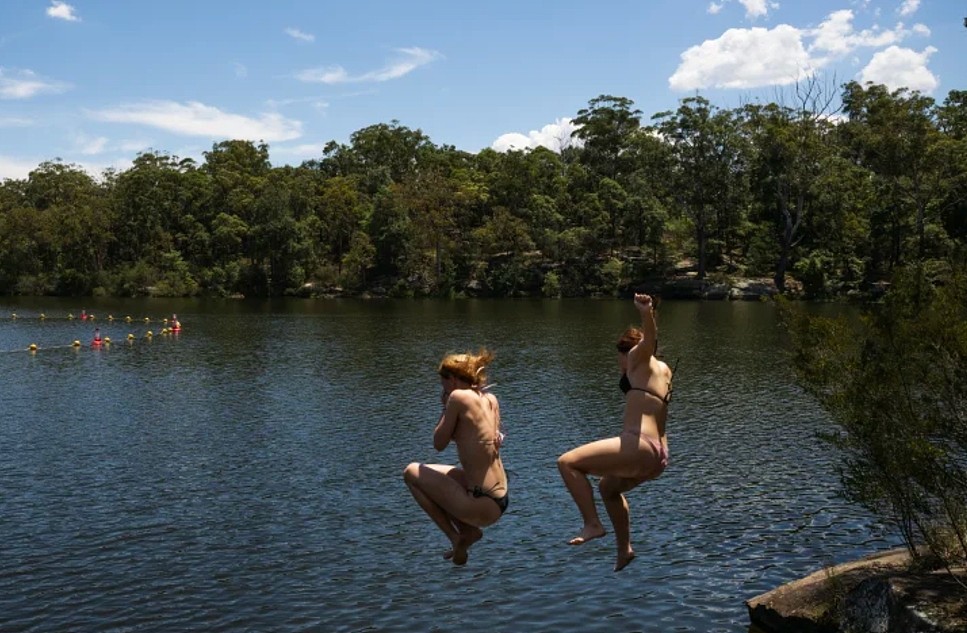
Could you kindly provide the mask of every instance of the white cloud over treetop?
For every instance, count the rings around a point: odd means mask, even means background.
[[[543,126],[540,131],[535,130],[525,134],[515,132],[503,134],[492,143],[491,148],[499,152],[504,152],[514,150],[534,149],[541,146],[545,147],[553,151],[558,152],[569,146],[578,146],[582,143],[577,139],[572,138],[572,133],[579,127],[573,124],[572,119],[566,117],[557,119],[554,123]]]
[[[300,71],[295,75],[298,80],[309,83],[337,84],[341,83],[380,82],[400,78],[422,66],[430,63],[441,56],[438,52],[417,47],[396,49],[397,58],[389,62],[382,68],[357,75],[351,75],[342,67],[337,65]]]
[[[892,90],[904,87],[926,93],[931,92],[939,86],[939,79],[927,69],[927,64],[931,55],[938,50],[933,47],[928,47],[921,52],[895,46],[891,46],[886,49],[875,54],[869,63],[861,72],[859,77],[862,83],[871,82],[881,84]]]
[[[38,161],[29,160],[19,157],[12,157],[0,155],[0,181],[7,179],[25,179],[31,171],[37,167]]]
[[[92,118],[106,122],[142,124],[182,135],[215,138],[258,140],[267,142],[291,140],[300,137],[302,133],[302,122],[288,119],[276,113],[265,113],[256,118],[224,112],[217,108],[196,102],[179,103],[168,101],[151,101],[137,104],[128,104],[91,113]]]

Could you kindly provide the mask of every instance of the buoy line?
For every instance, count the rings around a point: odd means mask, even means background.
[[[76,350],[87,348],[96,351],[110,348],[114,343],[109,336],[101,336],[100,327],[95,327],[92,338],[86,344],[76,338],[68,344],[44,345],[32,342],[23,347],[12,349],[0,350],[0,354],[4,354],[27,351],[32,354],[42,351],[62,349],[72,349]],[[176,337],[180,335],[182,326],[175,313],[170,320],[166,317],[158,319],[145,317],[140,321],[146,324],[157,323],[162,325],[157,335],[163,337]],[[82,310],[80,317],[76,317],[71,313],[64,317],[51,317],[41,312],[29,318],[16,313],[11,313],[10,317],[13,321],[30,319],[43,321],[60,319],[75,320],[95,322],[97,317]],[[139,340],[151,342],[156,335],[154,330],[149,329],[138,335],[130,331],[122,341],[128,346]],[[109,314],[106,319],[110,323],[120,320]],[[125,323],[133,323],[134,319],[128,315],[123,318]]]

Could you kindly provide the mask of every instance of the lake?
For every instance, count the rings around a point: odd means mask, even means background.
[[[565,543],[582,525],[555,467],[557,455],[579,444],[618,433],[622,406],[614,340],[638,316],[629,300],[328,300],[246,301],[1,298],[0,308],[0,545],[0,631],[19,631],[436,631],[749,631],[745,600],[818,569],[899,544],[866,513],[838,498],[837,454],[815,438],[831,421],[793,380],[773,304],[753,302],[664,302],[658,314],[662,354],[677,369],[668,425],[670,463],[662,477],[629,493],[636,561],[616,575],[613,534],[576,548]],[[482,344],[498,355],[490,371],[508,435],[502,453],[510,478],[511,507],[458,568],[441,559],[448,543],[414,503],[400,477],[410,461],[456,463],[454,447],[437,454],[430,437],[439,412],[438,362],[446,352],[475,349]],[[176,312],[184,328],[176,335],[162,335],[163,319]],[[89,346],[95,326],[113,342],[96,350]],[[65,318],[82,310],[97,317],[94,322]]]

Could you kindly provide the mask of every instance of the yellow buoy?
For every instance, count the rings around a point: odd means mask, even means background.
[[[105,337],[104,339],[104,343],[106,344],[110,344],[111,343],[111,339],[109,337]]]
[[[114,319],[113,315],[111,314],[109,314],[107,318],[109,321],[113,321]]]
[[[75,318],[73,314],[72,313],[68,313],[67,317],[69,320],[73,320]]]
[[[135,339],[135,335],[133,333],[129,333],[127,337],[128,340],[133,340]]]
[[[72,344],[73,347],[80,347],[81,344],[79,340],[74,340]]]
[[[37,350],[38,348],[37,344],[33,343],[29,345],[28,350],[33,352]]]
[[[148,330],[145,335],[148,339],[149,338],[153,337],[153,332],[149,330]]]
[[[96,318],[95,315],[91,314],[89,316],[88,314],[88,319],[93,321]]]
[[[17,319],[17,315],[16,313],[12,313],[11,316],[11,318],[15,320]]]
[[[39,316],[39,317],[41,320],[45,320],[46,319],[46,315],[43,313],[42,312]]]
[[[132,317],[130,316],[126,316],[125,318],[125,322],[129,323],[132,322]]]
[[[145,317],[144,320],[145,323],[149,323],[150,322],[150,318],[149,317]]]

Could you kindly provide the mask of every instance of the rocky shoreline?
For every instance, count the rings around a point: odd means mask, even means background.
[[[952,574],[944,570],[924,570],[916,566],[906,548],[898,548],[825,569],[746,601],[753,630],[765,633],[837,633],[844,632],[883,633],[964,633],[967,629],[967,569],[954,569]]]
[[[644,292],[660,296],[665,299],[762,301],[777,296],[779,292],[773,280],[768,278],[743,278],[726,281],[719,281],[706,278],[701,280],[692,275],[680,275],[673,277],[641,281],[625,289],[626,293],[635,292]],[[348,290],[338,286],[319,287],[307,282],[298,294],[303,297],[332,298],[358,297],[363,298],[383,298],[391,295],[385,288],[378,286],[361,292]],[[478,285],[470,284],[463,292],[468,297],[486,296]],[[789,282],[786,295],[795,296],[801,295],[801,289],[797,283]],[[518,296],[536,296],[540,294],[523,293]]]

